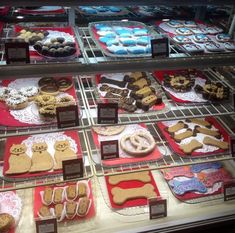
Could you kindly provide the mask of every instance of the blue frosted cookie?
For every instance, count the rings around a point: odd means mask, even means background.
[[[107,27],[107,25],[105,24],[98,23],[96,24],[95,25],[96,30],[99,30],[104,27]]]
[[[209,169],[218,169],[222,167],[222,164],[218,162],[208,162],[210,163],[199,164],[191,165],[191,168],[192,172],[197,173],[199,173],[204,170]]]
[[[191,40],[188,36],[178,35],[176,36],[174,36],[173,39],[175,41],[178,43],[190,43],[191,41]]]
[[[216,36],[216,40],[220,42],[227,42],[231,40],[232,39],[230,35],[228,34],[223,33],[221,34],[217,34]]]
[[[198,43],[203,43],[207,42],[211,40],[207,35],[203,34],[197,34],[193,36],[194,41]]]
[[[103,6],[97,6],[96,9],[98,12],[107,12],[108,10],[108,8]]]
[[[142,45],[145,46],[149,44],[150,44],[151,38],[152,37],[146,36],[140,36],[142,37],[138,37],[136,40],[136,42],[138,45]]]
[[[132,47],[127,47],[127,49],[129,53],[138,55],[141,54],[145,54],[146,52],[146,51],[145,47],[141,46],[130,46]]]
[[[119,43],[119,41],[117,39],[108,37],[100,37],[99,40],[101,42],[107,45],[107,46],[118,45]]]
[[[119,39],[123,46],[135,46],[136,44],[136,40],[131,38],[119,38]]]
[[[121,37],[131,37],[133,34],[131,29],[127,28],[124,28],[120,29],[116,29],[115,32]]]
[[[91,7],[80,7],[81,10],[88,14],[97,14],[97,11]]]
[[[110,9],[108,10],[115,13],[123,11],[122,10],[122,9],[118,7],[112,6],[110,6],[106,8]]]
[[[133,31],[134,36],[146,36],[148,34],[148,30],[143,28],[134,28]]]
[[[112,53],[118,55],[124,55],[128,54],[127,49],[122,46],[117,46],[113,45],[106,48]]]
[[[112,31],[97,31],[97,34],[102,37],[116,38],[116,34]]]
[[[189,27],[197,27],[197,24],[193,21],[185,21],[184,24],[184,26]]]

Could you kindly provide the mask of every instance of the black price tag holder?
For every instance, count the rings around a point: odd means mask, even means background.
[[[6,62],[8,65],[11,64],[23,64],[30,63],[29,46],[29,44],[25,42],[6,42],[5,45],[5,50]]]
[[[152,58],[165,58],[169,57],[169,38],[166,36],[160,36],[156,38],[151,40],[151,46]]]
[[[46,218],[48,219],[39,219],[35,221],[36,225],[36,233],[56,233],[58,232],[57,227],[57,222],[56,218],[48,218],[50,219]]]
[[[56,108],[56,112],[57,122],[58,128],[62,128],[71,127],[79,126],[78,108],[78,106],[77,105],[73,105],[71,106],[62,107],[58,107]]]
[[[149,216],[150,220],[156,219],[158,218],[167,217],[167,199],[159,197],[155,198],[150,198],[148,199],[149,209]]]
[[[233,158],[235,158],[235,137],[231,136],[230,137],[230,151]]]
[[[83,164],[83,160],[82,158],[78,158],[76,159],[66,160],[62,161],[63,175],[63,179],[66,180],[81,178],[83,177],[84,169]]]
[[[101,141],[100,145],[101,151],[101,159],[104,160],[119,158],[119,145],[118,140],[111,140],[109,141]]]
[[[98,110],[97,112],[98,124],[117,124],[118,122],[118,103],[98,103]]]
[[[230,180],[232,181],[225,182],[223,186],[224,200],[225,201],[235,200],[235,180]]]

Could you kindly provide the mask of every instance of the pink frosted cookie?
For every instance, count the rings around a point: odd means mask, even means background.
[[[171,180],[175,177],[183,176],[185,177],[192,178],[194,175],[191,171],[190,167],[186,166],[181,166],[183,167],[175,167],[167,169],[161,170],[161,171],[163,174],[165,179],[167,180]]]

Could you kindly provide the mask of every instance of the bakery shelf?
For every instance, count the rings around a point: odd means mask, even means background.
[[[67,129],[72,129],[70,128],[64,128],[58,129],[56,122],[51,125],[37,126],[37,125],[30,127],[9,127],[0,125],[0,138],[5,138],[11,136],[16,136],[34,134],[47,133],[58,132],[63,131]],[[89,115],[85,107],[85,100],[81,90],[82,90],[81,83],[78,81],[77,76],[74,76],[74,86],[75,84],[77,98],[79,102],[79,112],[80,110],[79,117],[79,126],[73,127],[73,129],[77,129],[78,130],[83,128],[90,127],[91,123]]]
[[[55,175],[50,175],[36,178],[34,177],[22,179],[22,178],[18,179],[8,178],[10,177],[5,177],[2,175],[2,171],[4,162],[0,163],[0,192],[8,191],[11,190],[15,190],[32,188],[38,186],[43,186],[57,184],[64,183],[63,177],[61,174]],[[83,155],[84,171],[84,175],[82,178],[69,180],[69,181],[73,181],[92,178],[94,174],[88,154],[88,142],[84,131],[80,130],[78,133],[80,140],[81,146],[81,150]],[[4,142],[3,148],[5,148],[5,144]]]
[[[1,44],[1,62],[2,66],[0,66],[1,75],[1,79],[5,78],[20,77],[26,77],[49,75],[64,75],[68,74],[72,75],[83,74],[88,74],[104,72],[108,73],[113,72],[137,71],[148,70],[148,71],[155,70],[190,68],[204,68],[216,66],[221,66],[221,64],[228,66],[234,65],[235,55],[234,53],[225,54],[201,55],[191,57],[187,54],[181,53],[173,46],[171,46],[171,53],[170,58],[155,59],[149,58],[130,59],[116,58],[111,58],[104,55],[95,45],[88,31],[88,27],[75,28],[75,33],[81,49],[82,55],[74,61],[62,62],[47,62],[49,61],[39,62],[35,61],[30,64],[5,66],[3,46]],[[3,38],[9,38],[11,29],[12,28],[8,27],[4,29],[5,34]]]
[[[149,131],[151,133],[155,140],[159,150],[163,156],[163,158],[157,161],[144,162],[132,164],[112,166],[105,166],[101,163],[100,158],[100,150],[96,146],[93,139],[92,135],[92,131],[88,129],[84,130],[87,138],[90,158],[94,167],[96,177],[97,176],[101,176],[114,175],[122,173],[128,173],[135,172],[137,168],[142,171],[151,170],[157,170],[166,168],[173,167],[203,163],[219,161],[232,160],[234,159],[230,153],[230,152],[223,154],[210,156],[199,158],[184,158],[180,157],[172,152],[168,147],[168,143],[162,135],[155,123],[149,123],[151,124],[146,124]]]
[[[103,0],[99,1],[91,0],[86,1],[80,0],[81,1],[75,0],[71,0],[61,1],[59,2],[55,0],[45,0],[44,2],[43,0],[43,5],[47,6],[47,5],[51,6],[55,5],[55,6],[59,5],[64,6],[76,6],[80,5],[89,6],[110,5],[121,6],[119,5],[125,6],[140,5],[138,1],[134,0],[126,1],[120,1],[116,2],[109,0]],[[207,1],[199,0],[196,1],[182,0],[167,1],[163,0],[143,0],[142,2],[141,0],[141,5],[189,5],[203,6],[206,5],[234,5],[234,1],[230,0],[226,0],[222,2],[218,0],[205,0]],[[8,0],[8,5],[20,6],[24,5],[31,6],[41,6],[42,4],[41,0],[36,0],[32,1],[28,0]]]
[[[228,115],[234,113],[234,109],[232,103],[228,102],[212,104],[195,104],[190,106],[182,105],[184,104],[179,105],[175,103],[171,100],[167,100],[169,101],[168,107],[169,111],[160,113],[156,111],[151,112],[144,114],[131,114],[119,115],[119,124],[134,124],[142,122],[151,122],[156,121],[169,120],[184,119],[188,117],[194,118],[215,115],[213,116],[224,115]],[[85,98],[85,100],[90,116],[92,125],[97,125],[97,103],[95,91],[95,87],[92,84],[91,79],[96,78],[93,76],[81,75],[79,77]],[[219,77],[213,72],[208,69],[204,73],[212,79],[218,81]]]

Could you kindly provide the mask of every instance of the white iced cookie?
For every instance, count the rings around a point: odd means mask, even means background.
[[[10,96],[10,97],[6,99],[6,103],[9,108],[12,109],[17,110],[25,108],[28,104],[28,98],[24,96],[20,95],[13,95],[15,96]]]
[[[29,102],[30,101],[34,100],[34,99],[38,93],[39,92],[38,88],[33,86],[28,86],[30,87],[24,87],[20,89],[20,94],[26,97],[28,97]]]

